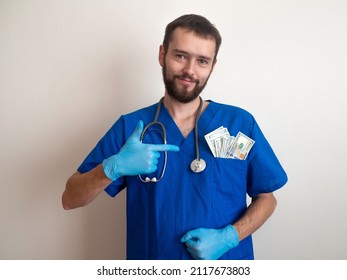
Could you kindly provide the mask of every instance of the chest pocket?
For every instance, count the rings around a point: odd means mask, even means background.
[[[212,161],[214,170],[213,175],[212,182],[214,186],[212,194],[212,204],[214,208],[223,207],[229,207],[234,208],[237,212],[237,209],[244,208],[246,203],[247,179],[247,161],[234,159],[214,158]]]

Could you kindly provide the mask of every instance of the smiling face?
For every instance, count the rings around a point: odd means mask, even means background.
[[[216,43],[214,39],[209,37],[205,38],[198,36],[193,32],[179,27],[174,32],[167,50],[166,51],[162,45],[160,48],[159,57],[159,61],[163,71],[163,78],[167,94],[182,103],[189,103],[198,97],[206,85],[214,66],[215,62]]]

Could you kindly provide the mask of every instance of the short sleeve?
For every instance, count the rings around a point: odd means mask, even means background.
[[[100,140],[96,145],[78,168],[77,171],[81,173],[85,173],[91,170],[101,163],[105,159],[119,152],[124,143],[124,121],[122,116]],[[124,187],[124,178],[122,177],[117,180],[111,183],[105,190],[109,195],[113,197],[117,195]]]
[[[288,179],[286,174],[274,152],[270,145],[264,136],[260,128],[257,123],[253,117],[253,128],[250,136],[255,142],[251,150],[247,159],[249,161],[247,175],[247,192],[252,198],[260,193],[267,193],[272,192],[280,188],[285,185]]]

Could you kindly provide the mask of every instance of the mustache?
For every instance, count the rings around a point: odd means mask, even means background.
[[[181,79],[187,79],[194,82],[198,84],[200,83],[200,80],[199,79],[195,79],[192,75],[186,74],[182,74],[184,75],[175,75],[173,76],[175,80],[176,78]]]

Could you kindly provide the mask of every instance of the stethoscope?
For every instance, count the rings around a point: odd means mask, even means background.
[[[199,173],[206,169],[206,161],[201,158],[199,153],[198,134],[198,126],[197,124],[201,114],[203,102],[200,96],[200,103],[196,113],[195,122],[194,132],[195,142],[195,150],[196,158],[191,162],[190,166],[191,170],[195,173]],[[145,136],[148,132],[150,127],[155,125],[161,127],[161,131],[159,131],[162,137],[164,144],[167,144],[166,131],[165,127],[162,122],[158,121],[159,115],[163,101],[162,97],[159,102],[154,120],[145,126],[142,133],[140,137],[140,141],[142,142]],[[167,162],[167,151],[164,151],[164,162],[162,171],[159,178],[154,177],[152,178],[147,177],[144,179],[140,174],[139,177],[141,181],[146,183],[151,182],[159,182],[163,177],[165,173]]]

